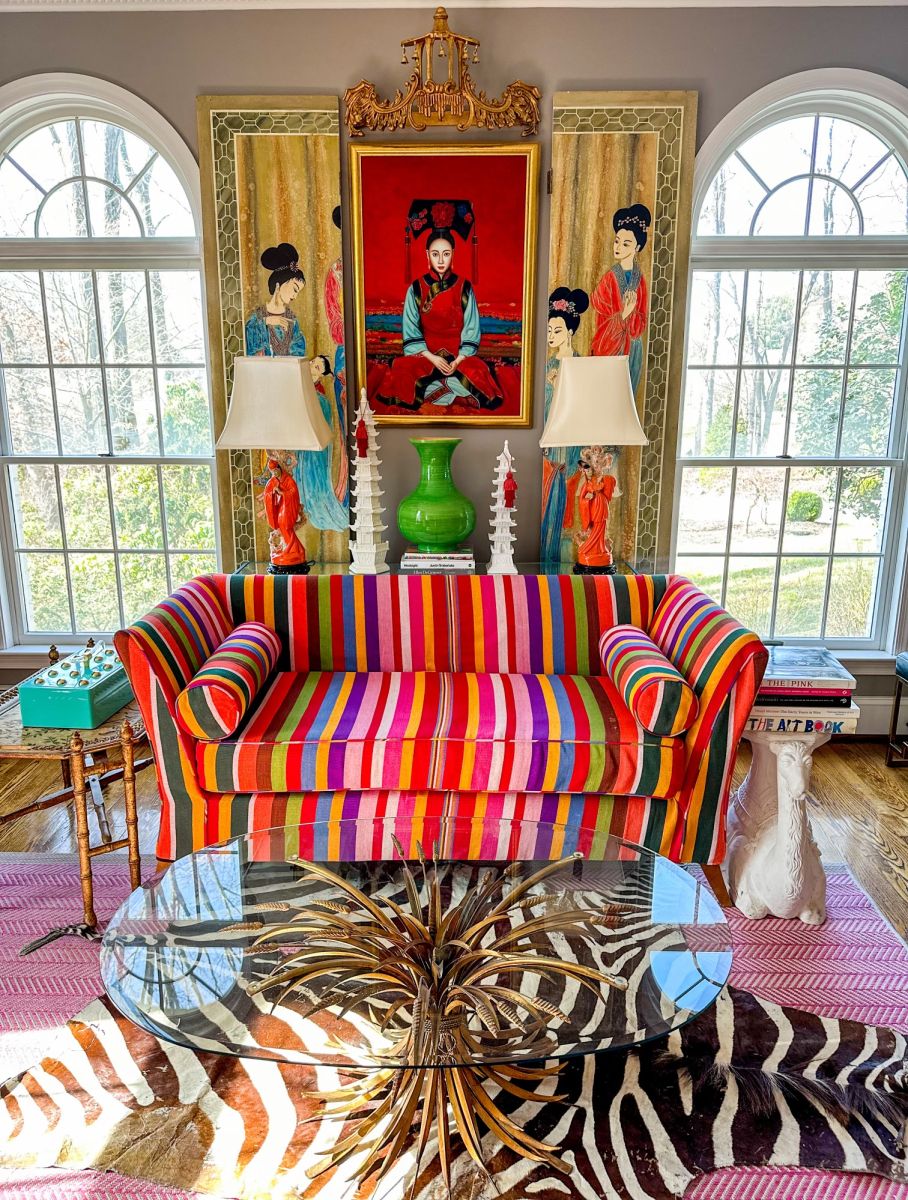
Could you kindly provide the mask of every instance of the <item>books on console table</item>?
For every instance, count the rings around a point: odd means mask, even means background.
[[[400,565],[402,571],[424,572],[428,573],[439,572],[475,572],[475,559],[472,551],[444,553],[422,553],[412,550],[404,553]]]

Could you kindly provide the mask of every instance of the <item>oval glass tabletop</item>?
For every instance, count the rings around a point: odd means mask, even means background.
[[[711,1005],[728,979],[732,959],[730,934],[717,900],[696,874],[654,853],[603,834],[536,820],[393,817],[316,822],[243,836],[189,855],[134,892],[115,915],[102,941],[101,968],[105,989],[118,1010],[156,1036],[200,1051],[345,1068],[447,1067],[554,1059],[633,1045],[669,1034]]]

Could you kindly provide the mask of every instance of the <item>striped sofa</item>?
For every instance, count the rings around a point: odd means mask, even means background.
[[[487,823],[508,818],[542,818],[587,832],[618,834],[681,861],[720,863],[725,852],[725,817],[734,752],[766,663],[763,644],[685,579],[675,576],[265,576],[213,575],[192,580],[114,639],[142,709],[156,761],[162,806],[157,855],[166,861],[238,833],[332,817],[460,814]],[[694,692],[696,717],[680,734],[650,733],[632,714],[627,697],[603,665],[599,638],[619,624],[645,631]],[[184,691],[233,630],[249,621],[272,629],[276,662],[235,733],[194,724]]]

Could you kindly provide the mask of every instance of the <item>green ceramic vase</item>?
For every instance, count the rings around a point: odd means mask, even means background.
[[[397,512],[398,525],[402,536],[424,553],[444,553],[453,551],[471,534],[475,526],[475,510],[473,504],[456,489],[451,476],[451,458],[461,438],[410,438],[420,457],[420,479],[417,488],[400,502]]]

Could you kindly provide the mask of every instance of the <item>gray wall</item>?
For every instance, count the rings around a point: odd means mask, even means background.
[[[758,8],[746,10],[577,10],[561,8],[452,11],[453,28],[479,37],[484,45],[476,79],[491,94],[516,77],[538,84],[543,91],[542,178],[548,166],[551,100],[556,89],[688,88],[700,92],[698,144],[735,104],[768,82],[800,70],[841,66],[875,71],[908,85],[908,8]],[[342,93],[348,85],[366,77],[391,92],[404,78],[396,48],[401,38],[426,32],[432,9],[427,0],[426,10],[218,12],[0,14],[0,84],[33,72],[70,71],[96,75],[131,89],[162,112],[196,149],[194,98],[203,93]],[[509,433],[520,485],[518,557],[530,561],[538,555],[541,396],[548,244],[548,198],[540,196],[540,245],[534,429]],[[487,554],[486,519],[494,460],[504,432],[466,429],[454,462],[456,481],[477,505],[478,529],[474,540],[478,558]],[[403,429],[384,429],[382,436],[388,512],[417,481],[417,460]],[[391,554],[399,554],[400,540],[395,533]]]

